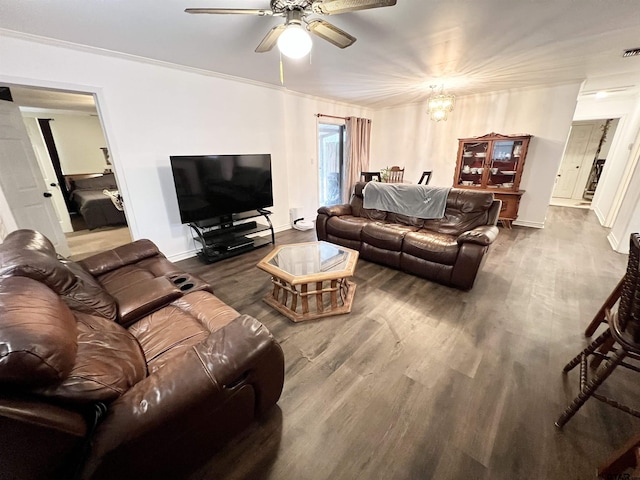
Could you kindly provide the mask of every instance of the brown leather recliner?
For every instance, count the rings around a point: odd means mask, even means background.
[[[213,295],[209,284],[178,269],[161,254],[150,240],[141,240],[89,258],[77,263],[58,259],[50,241],[36,231],[20,230],[10,233],[0,247],[0,475],[3,479],[104,478],[174,478],[208,457],[276,403],[282,391],[284,372],[283,351],[265,327],[252,317],[240,314]]]
[[[355,186],[350,204],[322,207],[318,211],[316,226],[317,238],[360,251],[361,258],[385,265],[449,286],[465,290],[471,289],[490,245],[498,235],[497,222],[502,202],[494,199],[493,193],[452,188],[448,194],[444,217],[440,219],[422,219],[379,210],[363,208],[363,189],[367,183],[359,182]]]

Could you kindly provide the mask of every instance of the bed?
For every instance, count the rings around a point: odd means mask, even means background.
[[[78,211],[83,218],[87,226],[91,230],[101,227],[107,226],[126,225],[126,220],[122,206],[121,198],[118,191],[113,172],[107,174],[96,174],[66,175],[65,177],[71,201],[76,205]]]

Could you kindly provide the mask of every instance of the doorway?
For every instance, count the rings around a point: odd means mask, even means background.
[[[346,128],[344,124],[332,124],[320,123],[318,126],[318,159],[319,199],[320,205],[327,206],[337,205],[343,203],[341,196],[344,173],[344,157],[345,135]]]
[[[43,177],[69,248],[71,258],[78,259],[131,241],[131,237],[107,146],[106,139],[98,114],[94,95],[90,93],[64,91],[17,85],[9,85],[14,104],[19,108]]]
[[[589,209],[600,178],[618,122],[617,118],[573,122],[562,161],[556,179],[550,205]]]

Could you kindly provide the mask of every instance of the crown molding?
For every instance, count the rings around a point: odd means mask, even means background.
[[[90,46],[53,38],[0,28],[0,37],[4,36],[35,43],[97,55],[151,65],[226,80],[274,90],[307,99],[320,100],[334,104],[352,108],[355,107],[376,110],[368,106],[344,102],[335,99],[315,96],[290,90],[285,86],[271,84],[204,69],[149,58],[102,48]]]

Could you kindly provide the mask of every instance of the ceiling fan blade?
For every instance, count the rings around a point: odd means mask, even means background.
[[[353,44],[356,40],[356,38],[335,26],[321,19],[317,19],[308,23],[309,31],[314,34],[340,48],[345,48]]]
[[[196,14],[243,14],[250,15],[267,16],[271,16],[275,13],[271,10],[257,9],[233,9],[211,8],[189,8],[185,9],[185,13]]]
[[[264,53],[270,51],[276,44],[278,39],[282,32],[286,29],[286,25],[281,25],[274,27],[269,31],[255,50],[256,53]]]
[[[312,6],[314,12],[317,13],[327,15],[332,15],[346,13],[360,10],[392,6],[396,5],[397,0],[324,0],[324,1],[315,1]]]

